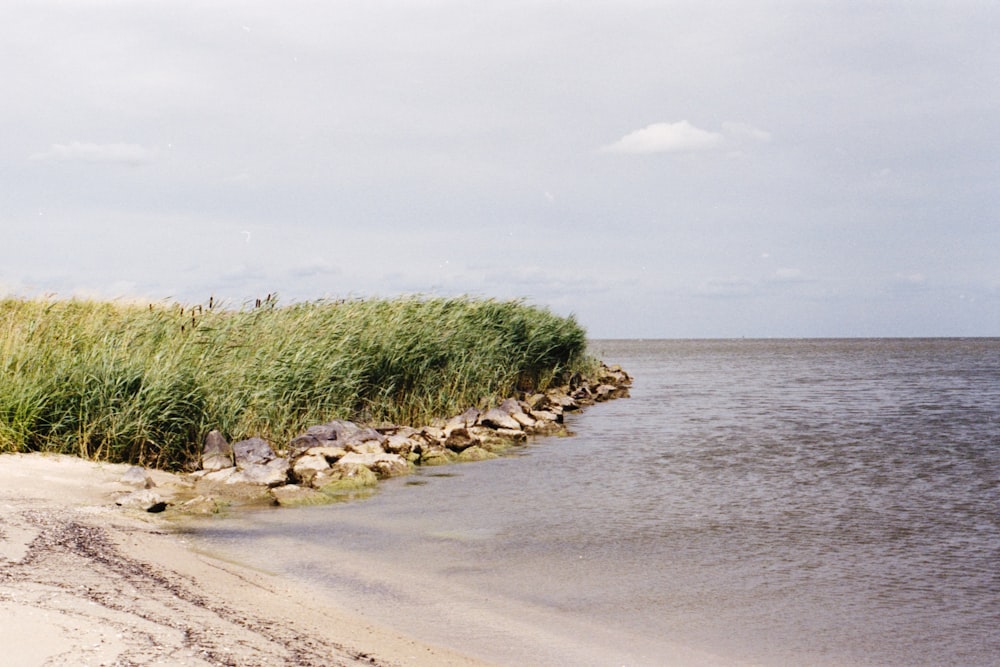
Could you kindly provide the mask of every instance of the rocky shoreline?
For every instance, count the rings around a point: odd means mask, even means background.
[[[484,411],[472,407],[459,415],[421,427],[390,424],[371,426],[340,420],[314,426],[280,447],[256,437],[230,444],[218,430],[207,435],[199,471],[169,476],[158,475],[159,483],[142,467],[131,467],[120,481],[134,488],[116,498],[117,505],[155,513],[168,510],[182,514],[214,514],[233,504],[270,503],[283,506],[322,504],[369,491],[382,479],[409,474],[417,467],[494,459],[510,448],[522,445],[533,435],[566,435],[564,415],[595,403],[627,396],[633,379],[621,367],[602,364],[593,378],[574,375],[567,384],[541,393],[524,393],[508,398],[495,407]]]

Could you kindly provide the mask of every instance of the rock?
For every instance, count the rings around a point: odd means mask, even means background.
[[[457,428],[467,428],[476,424],[481,414],[479,410],[475,408],[469,408],[460,415],[450,418],[444,428],[446,432]]]
[[[341,447],[329,446],[321,446],[312,448],[306,451],[303,455],[312,455],[324,457],[329,463],[333,463],[348,453],[347,450]]]
[[[217,501],[210,496],[199,495],[182,503],[176,507],[177,510],[186,514],[197,515],[210,515],[217,514],[223,509],[224,504]]]
[[[522,408],[517,400],[513,398],[507,398],[497,406],[497,409],[502,411],[512,416],[523,411]]]
[[[616,387],[606,384],[599,384],[595,389],[593,393],[594,399],[599,402],[605,401],[612,397]]]
[[[385,452],[380,441],[374,440],[365,440],[363,441],[358,441],[348,442],[344,445],[348,452],[352,452],[362,454],[377,454]]]
[[[140,466],[131,466],[122,476],[119,481],[124,484],[138,486],[147,489],[154,487],[155,483],[147,470]]]
[[[459,453],[457,459],[460,462],[469,462],[480,461],[489,459],[498,458],[498,455],[487,450],[479,446],[472,446]]]
[[[542,410],[548,405],[549,399],[545,394],[539,393],[537,394],[532,394],[525,399],[525,403],[529,406],[529,412],[535,410]]]
[[[152,513],[156,513],[164,511],[167,506],[167,501],[156,492],[149,489],[141,489],[127,494],[117,499],[116,504],[123,507],[134,509],[138,509]]]
[[[212,430],[206,437],[205,444],[203,449],[201,466],[203,470],[214,471],[230,467],[234,465],[233,448],[219,430]]]
[[[234,466],[207,473],[201,477],[202,481],[217,483],[225,483],[231,476],[237,472],[237,468]]]
[[[444,446],[453,451],[460,452],[468,448],[479,444],[479,439],[475,437],[465,428],[454,428],[447,436],[444,442]]]
[[[325,456],[317,454],[311,454],[298,458],[294,463],[291,470],[291,477],[299,483],[308,486],[311,484],[312,480],[318,472],[329,469],[330,465]]]
[[[363,488],[377,484],[377,475],[364,465],[356,464],[339,464],[328,471],[321,471],[313,478],[313,486],[324,493],[338,493]]]
[[[521,426],[510,414],[497,408],[488,411],[480,417],[480,423],[486,426],[497,429],[520,430]]]
[[[253,437],[236,443],[233,445],[236,467],[242,470],[249,465],[264,465],[276,458],[276,454],[268,442],[261,438],[257,437]]]
[[[457,460],[457,455],[450,450],[444,447],[438,447],[426,450],[422,453],[419,461],[421,465],[428,466],[443,465],[451,463]]]
[[[500,428],[495,431],[497,436],[517,442],[525,442],[527,439],[527,434],[523,431],[519,429],[512,429]]]
[[[522,412],[516,412],[511,415],[512,418],[519,423],[522,428],[530,428],[534,426],[536,420],[532,417]]]
[[[272,487],[285,484],[288,480],[289,463],[287,459],[281,458],[275,458],[264,464],[257,464],[253,463],[247,464],[240,470],[226,479],[226,484],[235,484],[240,483]]]
[[[443,443],[446,437],[446,432],[443,428],[430,426],[428,426],[421,429],[420,434],[425,440],[434,445],[439,445]]]
[[[346,428],[340,433],[338,433],[337,442],[339,446],[343,446],[349,450],[353,447],[364,447],[369,441],[374,441],[381,447],[382,443],[386,440],[387,437],[372,428],[362,428],[354,425],[354,430],[349,430]]]
[[[358,425],[350,421],[338,419],[321,425],[311,427],[305,431],[321,440],[337,440],[342,441],[361,429]]]
[[[331,499],[328,495],[314,489],[300,486],[293,484],[270,488],[269,493],[276,505],[287,507],[322,504],[329,503]]]
[[[554,422],[562,422],[563,418],[561,413],[557,414],[553,412],[540,410],[533,410],[530,414],[537,422],[541,421]]]
[[[580,409],[579,403],[571,397],[558,392],[553,392],[549,394],[549,400],[551,405],[560,407],[565,411],[572,411]]]
[[[400,455],[405,457],[412,452],[416,444],[409,434],[398,433],[388,436],[384,447],[387,452]]]
[[[314,435],[307,433],[295,437],[289,443],[287,447],[288,456],[293,459],[310,449],[321,446],[321,440]]]
[[[340,459],[334,467],[357,465],[362,465],[373,471],[378,477],[383,478],[407,474],[411,471],[409,462],[398,454],[380,453],[349,453]]]
[[[542,435],[546,436],[564,434],[566,433],[564,425],[560,422],[543,420],[537,420],[534,426],[529,430],[533,434]]]

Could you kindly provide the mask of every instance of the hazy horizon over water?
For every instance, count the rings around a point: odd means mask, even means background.
[[[505,664],[576,665],[751,664],[877,665],[1000,664],[1000,338],[948,339],[698,339],[592,341],[592,351],[607,362],[620,364],[636,378],[631,398],[598,405],[568,419],[575,437],[537,439],[516,456],[488,462],[428,469],[383,485],[379,493],[366,501],[304,510],[259,512],[213,523],[200,533],[206,546],[315,585],[340,604],[419,637]]]

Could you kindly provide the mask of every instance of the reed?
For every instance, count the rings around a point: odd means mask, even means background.
[[[137,305],[115,302],[0,299],[0,451],[56,451],[94,459],[177,468],[197,459],[205,433],[217,427],[233,440],[258,434],[280,444],[312,425],[339,418],[368,422],[422,423],[475,406],[483,407],[518,390],[541,390],[567,373],[594,366],[587,354],[585,332],[572,317],[565,318],[523,302],[465,298],[408,298],[310,302],[280,306],[272,295],[240,308],[220,307],[213,298],[207,305]]]

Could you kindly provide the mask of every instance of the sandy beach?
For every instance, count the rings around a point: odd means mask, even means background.
[[[94,463],[68,456],[33,454],[0,454],[0,617],[0,642],[4,648],[3,663],[20,667],[101,665],[118,667],[154,665],[198,666],[353,665],[476,666],[484,663],[371,624],[328,604],[303,586],[193,550],[171,520],[114,505],[115,496],[131,489],[119,481],[128,466]],[[169,474],[150,470],[155,482],[169,481]]]

